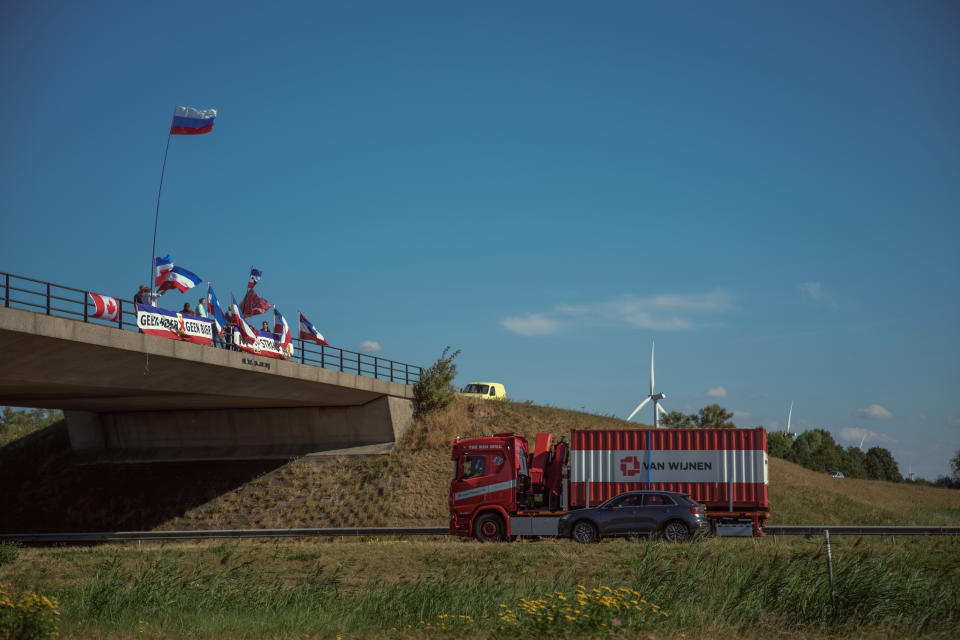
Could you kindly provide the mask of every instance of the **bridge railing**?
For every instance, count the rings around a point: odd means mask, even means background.
[[[132,300],[116,299],[120,307],[117,319],[110,321],[92,317],[95,308],[87,290],[69,287],[0,271],[0,299],[5,307],[23,309],[121,329],[137,330],[136,307]],[[422,371],[421,367],[388,359],[294,338],[294,350],[291,361],[383,380],[408,384],[414,384],[419,381]]]

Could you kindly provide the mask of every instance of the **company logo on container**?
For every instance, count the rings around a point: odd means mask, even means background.
[[[639,474],[641,465],[639,459],[635,456],[628,456],[621,459],[620,464],[620,468],[623,475],[629,477]]]

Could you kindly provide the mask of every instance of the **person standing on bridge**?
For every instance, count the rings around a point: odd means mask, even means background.
[[[208,316],[206,309],[206,298],[199,298],[198,305],[196,309],[196,315],[201,318],[207,318]]]
[[[135,304],[148,304],[147,298],[150,290],[145,284],[141,284],[136,295],[134,296],[133,300]]]

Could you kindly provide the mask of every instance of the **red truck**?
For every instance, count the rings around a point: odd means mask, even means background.
[[[664,429],[572,430],[570,443],[564,437],[555,442],[552,434],[537,434],[532,452],[524,435],[509,433],[455,439],[451,457],[456,463],[449,497],[451,534],[485,541],[508,540],[518,536],[556,536],[560,517],[574,509],[594,506],[626,491],[645,489],[680,492],[705,505],[713,530],[719,535],[763,535],[762,527],[769,514],[767,435],[762,428],[750,429]]]

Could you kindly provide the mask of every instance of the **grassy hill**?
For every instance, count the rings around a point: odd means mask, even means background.
[[[446,499],[452,467],[448,448],[454,436],[514,431],[531,437],[540,431],[569,436],[571,429],[623,428],[621,419],[522,403],[461,400],[411,427],[405,438],[389,456],[316,456],[289,461],[180,463],[137,465],[74,466],[70,460],[64,424],[60,423],[0,448],[0,482],[10,489],[3,526],[4,531],[240,528],[417,525],[444,525],[448,520]],[[772,524],[960,524],[960,491],[865,480],[836,479],[772,457],[770,464]]]

